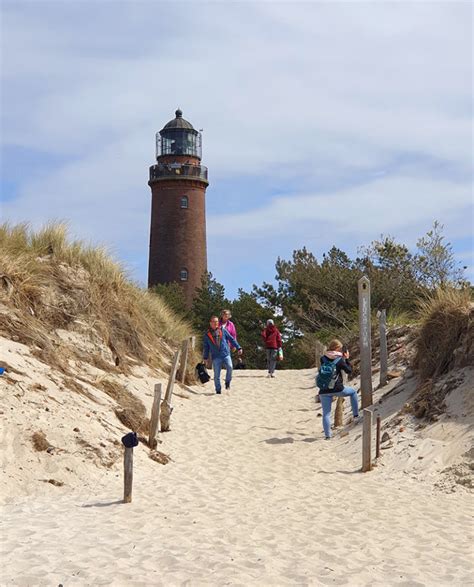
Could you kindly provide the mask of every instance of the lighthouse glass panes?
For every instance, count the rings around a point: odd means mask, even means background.
[[[157,136],[157,157],[161,155],[178,155],[191,156],[201,158],[202,151],[201,138],[201,134],[195,130],[181,129],[164,129]]]
[[[187,269],[183,268],[180,272],[180,280],[183,281],[187,281],[188,279],[188,273]]]
[[[187,196],[182,196],[180,202],[180,207],[183,209],[188,209],[189,205],[189,201]]]

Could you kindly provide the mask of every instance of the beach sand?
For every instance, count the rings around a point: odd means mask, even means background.
[[[210,384],[195,387],[189,399],[175,398],[170,432],[161,434],[160,449],[173,459],[165,467],[151,461],[143,444],[135,449],[133,503],[122,504],[123,481],[120,462],[110,470],[99,469],[85,485],[58,487],[45,484],[44,491],[11,499],[3,508],[2,521],[1,585],[69,585],[159,586],[210,585],[275,586],[292,585],[407,586],[465,586],[473,584],[472,495],[462,488],[451,494],[435,489],[429,470],[403,469],[408,461],[422,462],[427,439],[418,439],[410,449],[410,436],[385,452],[379,465],[369,473],[360,473],[362,424],[347,428],[347,433],[325,442],[321,428],[320,405],[315,403],[314,370],[278,371],[275,379],[267,379],[263,371],[235,371],[231,391],[215,397]],[[463,431],[458,442],[469,442]]]

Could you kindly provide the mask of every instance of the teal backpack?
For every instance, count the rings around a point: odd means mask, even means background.
[[[337,373],[336,364],[340,361],[340,357],[339,357],[332,361],[328,359],[322,363],[319,369],[316,379],[316,385],[321,391],[332,390],[335,386],[337,378]]]

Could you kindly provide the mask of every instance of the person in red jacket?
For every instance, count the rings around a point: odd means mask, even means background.
[[[277,360],[278,351],[282,346],[282,341],[281,334],[274,324],[274,320],[268,319],[265,328],[262,333],[262,338],[264,339],[265,343],[267,359],[268,377],[273,378]]]

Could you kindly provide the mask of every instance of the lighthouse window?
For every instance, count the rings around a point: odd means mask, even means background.
[[[182,196],[180,202],[180,207],[183,209],[188,209],[189,205],[188,197],[186,196]]]
[[[187,269],[181,269],[180,274],[180,280],[183,281],[187,281],[188,279],[188,273]]]

